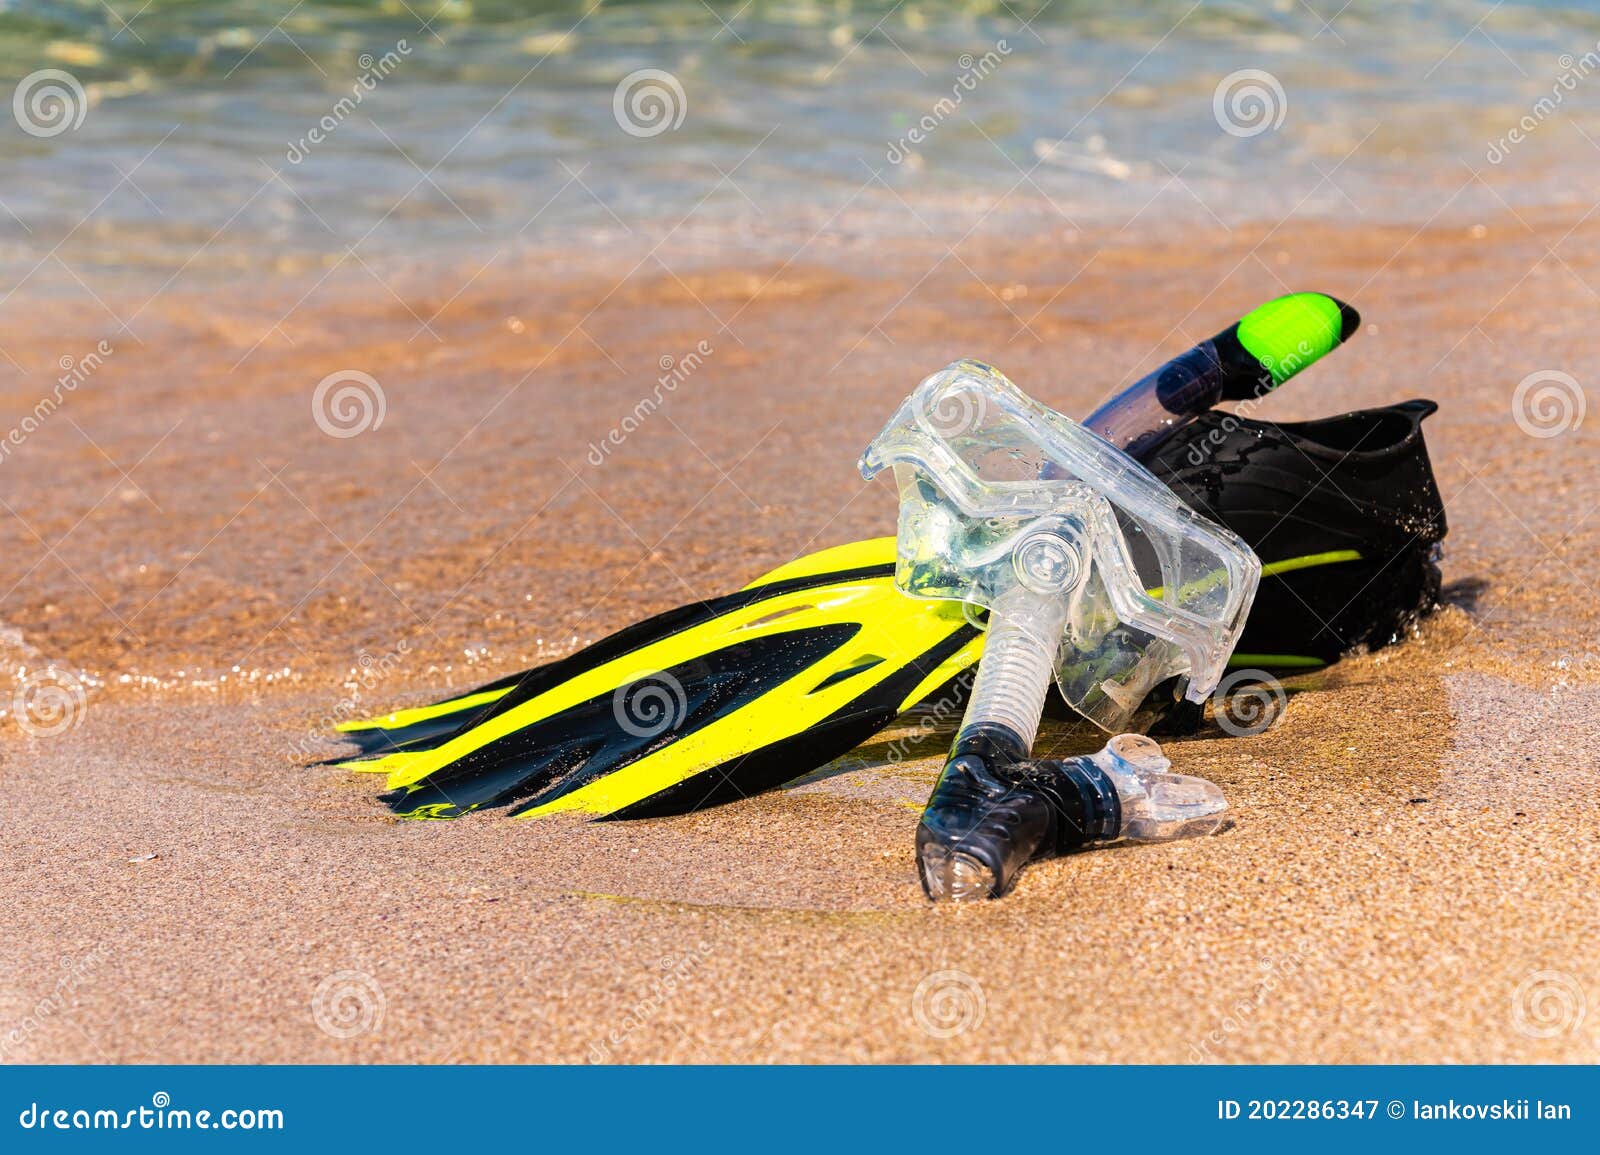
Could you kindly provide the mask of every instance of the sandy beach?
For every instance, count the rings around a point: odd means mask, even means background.
[[[7,353],[28,371],[0,382],[7,414],[30,414],[62,358],[112,347],[0,466],[0,648],[16,687],[65,672],[84,690],[59,727],[8,717],[0,741],[0,823],[8,865],[0,884],[0,1049],[6,1062],[922,1062],[1596,1062],[1598,997],[1600,615],[1591,560],[1600,550],[1600,421],[1516,410],[1518,382],[1557,370],[1595,399],[1600,226],[1579,210],[1532,206],[1417,224],[1263,223],[1149,234],[1089,228],[805,248],[788,261],[700,256],[659,265],[600,250],[518,267],[419,261],[382,291],[353,264],[103,296],[113,317],[41,293],[8,302]],[[1426,431],[1449,513],[1444,604],[1406,643],[1294,680],[1280,725],[1237,739],[1213,727],[1168,747],[1179,767],[1224,787],[1234,825],[1214,839],[1084,854],[1032,868],[1008,900],[969,909],[932,909],[916,886],[910,838],[950,735],[936,731],[899,765],[883,758],[895,731],[792,788],[686,817],[614,825],[481,814],[449,823],[396,823],[368,778],[300,763],[339,752],[321,722],[344,701],[377,713],[567,653],[642,615],[734,587],[803,551],[886,531],[895,499],[854,473],[860,448],[919,377],[962,354],[990,359],[1037,397],[1075,413],[1258,303],[1289,289],[1320,289],[1354,302],[1365,318],[1359,337],[1260,409],[1288,420],[1421,396],[1441,403]],[[352,369],[381,384],[384,412],[352,437],[325,433],[312,406],[318,381]],[[597,454],[665,370],[709,349],[648,419]]]

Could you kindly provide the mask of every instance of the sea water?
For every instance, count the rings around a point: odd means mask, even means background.
[[[602,246],[643,234],[683,247],[743,244],[785,253],[818,233],[838,242],[943,230],[1116,227],[1138,236],[1167,228],[1310,215],[1388,223],[1585,194],[1600,131],[1600,15],[1594,4],[1440,2],[1008,0],[388,0],[371,3],[0,1],[0,56],[8,113],[0,130],[0,264],[11,280],[65,278],[54,257],[91,282],[95,268],[147,264],[187,276],[240,265],[228,242],[243,236],[288,262],[304,252],[396,260],[450,250]]]

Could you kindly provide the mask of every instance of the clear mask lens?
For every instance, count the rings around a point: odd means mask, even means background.
[[[925,379],[868,448],[859,465],[867,478],[892,465],[900,491],[897,582],[907,593],[992,608],[1013,589],[1051,595],[1066,605],[1065,625],[1048,625],[1056,639],[1055,672],[1059,688],[1072,707],[1109,731],[1121,729],[1152,687],[1176,675],[1187,676],[1187,697],[1202,702],[1216,685],[1240,634],[1260,576],[1260,561],[1239,537],[1193,512],[1138,462],[1071,420],[1031,400],[992,366],[965,359]]]

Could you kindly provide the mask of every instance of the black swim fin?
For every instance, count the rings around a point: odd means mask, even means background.
[[[1152,455],[1146,465],[1197,512],[1234,530],[1249,543],[1263,562],[1263,578],[1232,665],[1282,672],[1326,666],[1360,645],[1375,649],[1400,639],[1415,620],[1433,608],[1440,592],[1439,545],[1447,531],[1445,509],[1427,454],[1421,423],[1438,408],[1432,401],[1415,400],[1309,422],[1271,423],[1220,412],[1206,413]]]

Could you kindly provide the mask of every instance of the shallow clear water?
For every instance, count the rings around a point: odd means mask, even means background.
[[[290,265],[296,253],[420,254],[432,246],[600,244],[641,231],[726,242],[850,229],[869,235],[921,229],[945,211],[956,237],[975,227],[1128,225],[1138,229],[1306,213],[1377,220],[1425,220],[1458,188],[1449,210],[1581,197],[1600,129],[1584,57],[1600,40],[1595,4],[1254,2],[1125,4],[1066,0],[817,3],[812,0],[626,0],[602,4],[386,0],[376,3],[1,2],[0,61],[11,94],[54,68],[73,128],[23,132],[15,105],[0,131],[0,266],[26,273],[55,249],[76,269],[149,264],[187,272],[256,265],[263,247]],[[1492,143],[1576,72],[1563,103],[1496,164]]]

